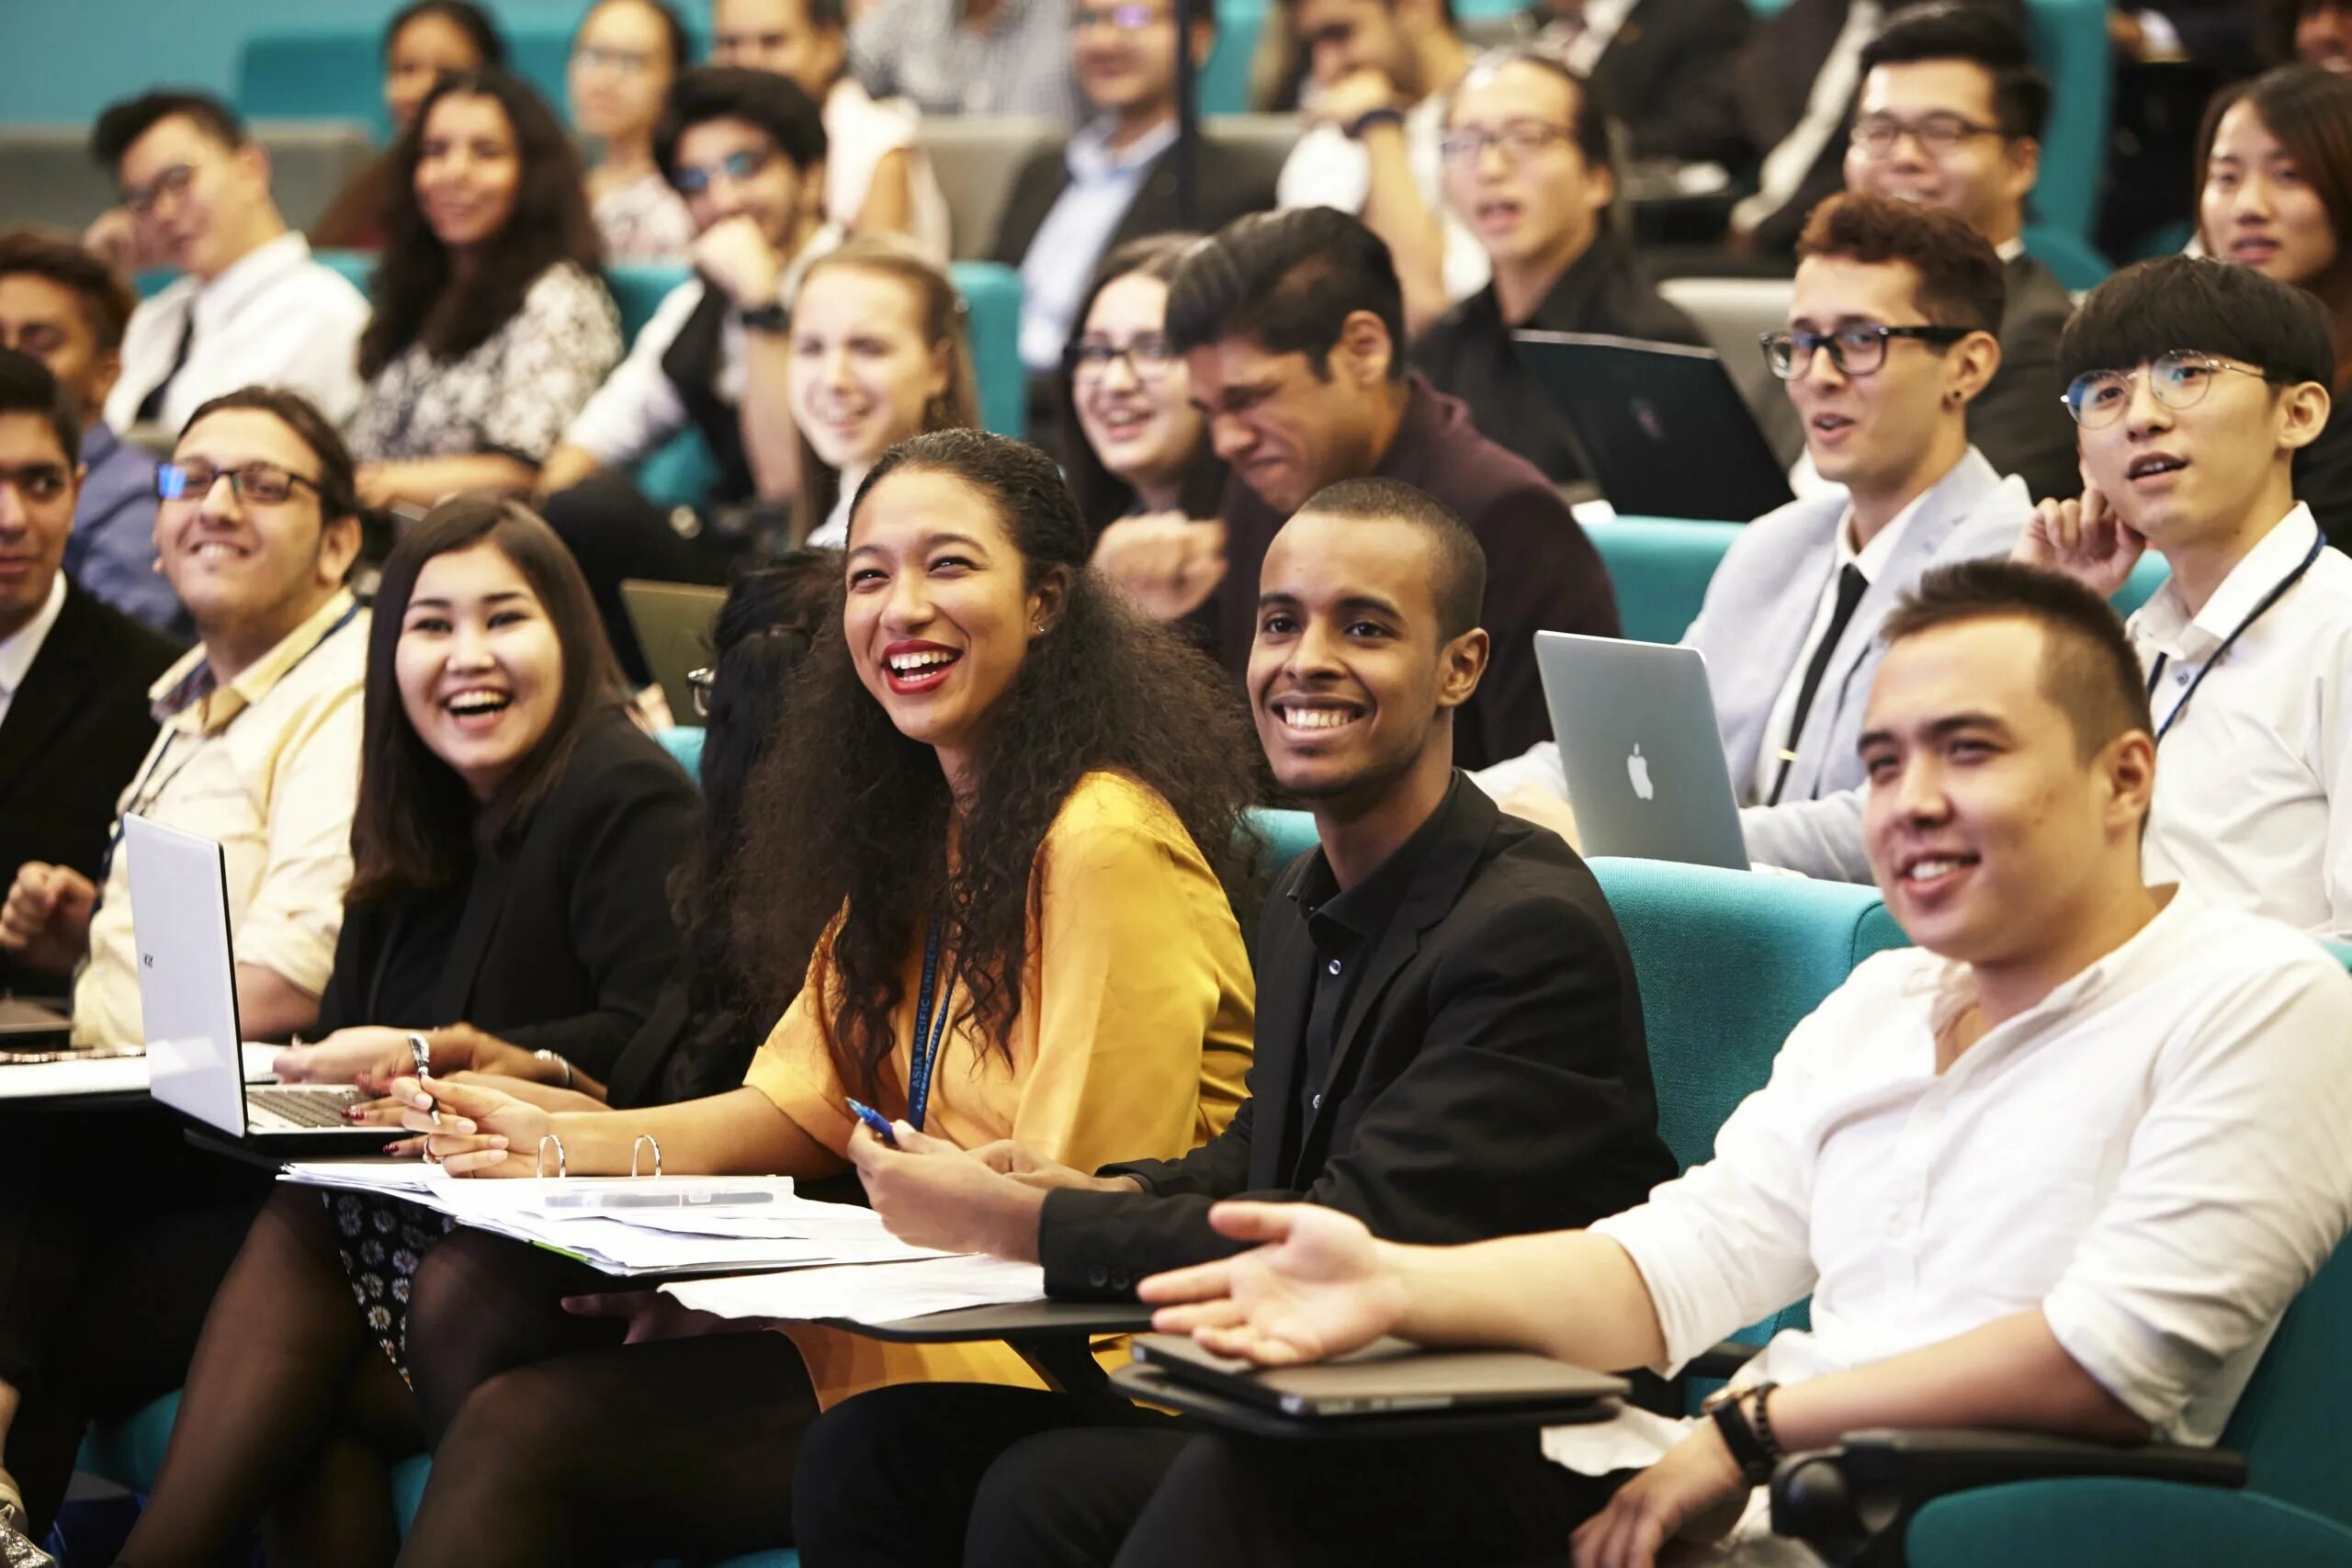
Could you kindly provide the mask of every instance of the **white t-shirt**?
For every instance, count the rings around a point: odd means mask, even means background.
[[[1444,231],[1443,281],[1448,299],[1457,303],[1487,286],[1491,275],[1490,261],[1476,239],[1452,211],[1445,198],[1441,148],[1446,108],[1446,98],[1434,93],[1406,113],[1403,128],[1415,184],[1423,201],[1441,217]],[[1310,128],[1298,139],[1277,177],[1276,198],[1280,209],[1325,205],[1360,216],[1368,197],[1371,176],[1366,151],[1336,126],[1325,122]]]

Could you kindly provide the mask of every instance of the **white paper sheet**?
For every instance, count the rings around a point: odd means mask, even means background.
[[[143,1092],[149,1086],[149,1065],[142,1055],[38,1063],[12,1063],[0,1066],[0,1100]]]
[[[788,1272],[675,1282],[660,1288],[685,1306],[728,1317],[786,1321],[836,1319],[874,1324],[967,1308],[1035,1301],[1045,1296],[1043,1268],[978,1255],[949,1255],[912,1262],[803,1269]]]

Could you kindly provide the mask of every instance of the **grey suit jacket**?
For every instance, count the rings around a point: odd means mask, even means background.
[[[1859,739],[1870,689],[1881,655],[1879,626],[1899,598],[1933,565],[2008,553],[2032,513],[2022,481],[2002,478],[1973,446],[1927,495],[1838,641],[1794,749],[1797,754],[1779,807],[1747,806],[1741,819],[1751,860],[1828,879],[1868,881],[1871,874],[1861,848]],[[1848,505],[1842,491],[1791,502],[1744,527],[1712,576],[1701,612],[1680,641],[1704,654],[1719,730],[1734,787],[1746,799],[1772,707],[1795,667],[1836,566],[1836,535]],[[1471,775],[1480,786],[1498,797],[1531,782],[1565,796],[1566,787],[1556,743],[1546,741],[1524,755]]]
[[[1752,860],[1825,878],[1867,882],[1871,874],[1862,852],[1859,739],[1872,681],[1883,651],[1879,631],[1890,610],[1929,568],[1948,562],[2008,554],[2032,513],[2023,481],[2002,477],[1974,447],[1924,497],[1880,577],[1870,585],[1837,647],[1800,735],[1781,805],[1743,809],[1742,826]],[[1841,494],[1795,501],[1743,529],[1713,576],[1702,610],[1682,640],[1706,653],[1718,721],[1735,786],[1743,791],[1755,772],[1770,713],[1800,655],[1835,565],[1836,532],[1847,506]]]

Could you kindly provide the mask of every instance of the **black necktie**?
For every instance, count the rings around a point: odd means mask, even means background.
[[[189,357],[194,330],[194,305],[191,299],[173,362],[163,377],[143,398],[134,415],[134,424],[149,424],[160,420],[165,397],[174,378],[185,367]]]
[[[1802,680],[1770,799],[1766,804],[1778,805],[1788,778],[1809,711],[1830,660],[1870,583],[1856,565],[1849,562],[1840,570],[1836,602],[1830,621],[1815,648]]]

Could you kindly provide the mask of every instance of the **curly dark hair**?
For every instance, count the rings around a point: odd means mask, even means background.
[[[752,784],[742,855],[768,886],[792,889],[794,911],[780,919],[772,900],[745,912],[736,930],[741,963],[773,989],[777,968],[806,958],[830,919],[832,990],[817,1016],[842,1077],[872,1095],[897,1038],[892,1014],[906,998],[901,971],[933,911],[956,965],[956,1011],[1003,1054],[1020,1007],[1029,926],[1036,913],[1046,831],[1084,774],[1107,770],[1133,778],[1165,800],[1228,893],[1245,903],[1258,870],[1242,816],[1254,793],[1256,746],[1237,694],[1218,669],[1175,635],[1139,615],[1088,568],[1089,538],[1062,474],[1045,452],[1007,437],[960,428],[915,436],[893,447],[874,466],[853,503],[853,525],[873,490],[901,471],[938,472],[957,479],[1012,540],[1030,587],[1058,578],[1065,592],[1058,615],[1031,644],[974,767],[978,782],[956,825],[957,860],[948,867],[951,790],[932,748],[903,735],[863,684],[843,636],[823,637],[800,667],[779,723],[797,743],[773,747]]]
[[[484,343],[520,310],[530,286],[549,268],[567,262],[594,276],[600,264],[601,242],[590,214],[580,156],[552,111],[529,86],[499,69],[443,75],[392,148],[385,243],[372,284],[373,312],[359,344],[359,373],[370,379],[415,343],[422,342],[437,361],[456,360]],[[450,254],[425,220],[414,190],[424,130],[435,105],[449,96],[487,96],[501,104],[516,140],[522,170],[513,211],[500,233],[483,245],[478,266],[461,287],[454,287]]]

